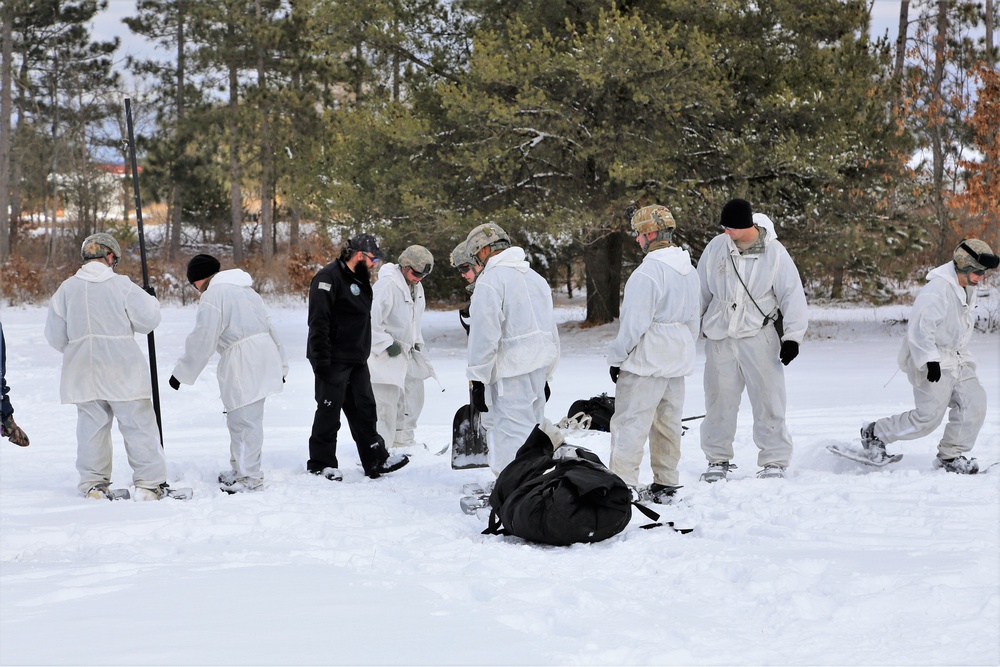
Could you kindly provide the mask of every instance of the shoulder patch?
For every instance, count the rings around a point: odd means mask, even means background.
[[[327,282],[319,282],[317,288],[318,286],[318,289],[327,291],[331,291],[332,285],[331,283]]]

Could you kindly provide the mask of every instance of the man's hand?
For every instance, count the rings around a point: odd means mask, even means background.
[[[402,351],[402,347],[400,343],[396,341],[392,341],[394,342],[386,349],[388,356],[393,358],[400,355]]]
[[[930,382],[935,383],[939,381],[941,377],[941,370],[940,363],[936,361],[929,361],[927,364],[927,380]]]
[[[781,363],[786,366],[794,359],[798,356],[799,350],[799,344],[792,340],[787,340],[782,342],[780,349],[779,356]]]
[[[171,375],[168,381],[170,387],[175,390],[180,390],[180,383],[175,376]]]
[[[613,382],[613,383],[617,383],[620,371],[620,367],[615,366],[611,366],[609,370],[610,376]]]
[[[471,399],[472,407],[479,412],[484,413],[489,411],[485,399],[485,386],[482,382],[476,381],[471,381]]]

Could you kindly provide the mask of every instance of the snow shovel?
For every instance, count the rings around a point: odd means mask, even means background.
[[[455,470],[488,467],[488,448],[485,430],[482,426],[480,413],[473,407],[471,399],[471,383],[470,386],[470,403],[459,408],[455,415],[453,422],[453,432],[451,466]]]

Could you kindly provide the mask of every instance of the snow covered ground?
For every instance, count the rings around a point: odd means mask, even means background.
[[[410,467],[379,480],[364,479],[345,425],[340,452],[345,482],[333,483],[303,473],[313,409],[311,372],[304,356],[306,314],[303,304],[277,304],[271,309],[292,361],[286,390],[266,403],[265,491],[229,497],[216,490],[215,476],[228,466],[228,443],[212,362],[197,384],[174,393],[165,382],[194,322],[195,306],[166,306],[156,336],[169,481],[195,490],[193,500],[146,503],[85,501],[75,491],[75,410],[58,402],[59,355],[43,340],[44,308],[5,308],[1,313],[8,344],[8,377],[18,421],[32,438],[27,450],[0,441],[0,664],[175,664],[603,664],[998,665],[1000,655],[1000,465],[984,476],[958,476],[931,469],[938,435],[889,447],[906,457],[891,469],[875,470],[832,456],[824,445],[855,439],[861,422],[911,407],[910,387],[895,363],[905,308],[813,309],[813,331],[787,372],[790,428],[797,448],[788,480],[757,480],[748,401],[744,400],[736,446],[741,479],[710,485],[697,481],[705,466],[695,421],[683,441],[681,502],[663,510],[664,519],[695,528],[690,535],[638,528],[646,520],[637,514],[625,532],[603,543],[557,548],[480,535],[485,521],[458,511],[461,485],[491,479],[487,470],[452,471],[447,458],[416,448]],[[582,329],[583,303],[559,308],[563,351],[547,413],[555,422],[574,400],[613,390],[602,355],[618,325]],[[466,398],[463,335],[453,310],[427,313],[424,337],[446,392],[430,381],[418,438],[436,448],[450,441],[452,416]],[[985,465],[1000,459],[1000,335],[976,334],[972,344],[992,406],[974,453]],[[685,415],[702,414],[701,364],[688,380]],[[591,431],[571,439],[607,459],[609,436]],[[130,471],[116,430],[115,486],[128,486]]]

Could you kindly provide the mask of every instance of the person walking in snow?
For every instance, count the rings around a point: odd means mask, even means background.
[[[10,388],[6,382],[6,345],[3,331],[2,322],[0,322],[0,433],[14,444],[23,447],[29,446],[30,442],[28,436],[16,423],[13,418],[14,409],[9,397]]]
[[[545,280],[530,268],[523,249],[511,245],[509,236],[498,225],[489,223],[476,226],[467,237],[467,251],[483,268],[477,279],[470,305],[470,322],[467,377],[471,380],[473,407],[481,413],[487,435],[490,469],[497,475],[509,464],[536,424],[544,422],[544,407],[548,392],[548,384],[559,357],[559,339],[553,309],[551,290]]]
[[[220,261],[211,255],[198,254],[187,264],[187,280],[201,293],[194,330],[186,338],[184,353],[173,369],[169,383],[174,390],[179,390],[181,384],[193,384],[216,351],[220,354],[217,377],[230,437],[230,469],[219,474],[221,489],[229,493],[253,491],[262,487],[261,455],[264,437],[263,426],[265,397],[281,392],[288,369],[286,355],[261,297],[253,288],[253,278],[240,268],[221,271]]]
[[[977,301],[977,286],[984,280],[986,271],[999,267],[1000,259],[983,240],[966,238],[954,251],[952,260],[930,271],[912,306],[906,336],[898,356],[899,367],[905,371],[913,390],[915,407],[911,410],[868,423],[861,430],[861,439],[866,455],[876,462],[887,458],[886,445],[899,440],[917,439],[930,434],[938,427],[947,411],[950,418],[938,445],[935,467],[959,474],[975,474],[979,470],[977,459],[965,457],[972,449],[985,420],[987,404],[986,392],[976,373],[976,363],[967,347],[975,325],[974,309]]]
[[[159,500],[168,494],[165,460],[152,401],[151,376],[147,362],[134,338],[134,333],[149,334],[160,322],[160,309],[157,298],[114,270],[121,257],[120,245],[109,233],[98,233],[87,237],[81,247],[82,267],[58,287],[49,304],[44,335],[50,345],[63,354],[60,388],[61,403],[77,405],[77,467],[80,477],[78,488],[86,497],[111,500],[112,450],[111,428],[113,419],[117,419],[133,473],[136,500]]]
[[[725,231],[709,241],[698,263],[702,297],[702,333],[707,338],[704,383],[706,416],[700,430],[702,449],[708,461],[708,469],[700,478],[711,483],[725,478],[735,466],[732,462],[740,401],[745,386],[752,407],[753,417],[753,439],[758,448],[758,478],[782,478],[789,464],[793,448],[792,440],[785,421],[786,397],[783,367],[796,358],[808,324],[806,300],[800,277],[791,256],[775,236],[773,224],[767,216],[753,213],[750,203],[742,199],[731,199],[721,210],[721,224]]]
[[[380,269],[373,289],[372,324],[372,349],[368,362],[378,415],[378,432],[389,447],[414,446],[414,432],[424,401],[424,380],[433,376],[433,368],[424,354],[421,324],[426,305],[422,281],[433,269],[434,260],[430,251],[421,245],[411,245],[399,255],[398,264],[386,263]]]
[[[672,235],[676,225],[669,208],[659,205],[642,207],[632,215],[631,224],[645,258],[626,283],[617,337],[608,345],[607,357],[612,381],[616,383],[615,412],[610,424],[611,444],[609,468],[633,488],[637,488],[644,447],[647,438],[654,482],[639,495],[659,503],[667,503],[679,487],[677,468],[681,452],[682,416],[685,394],[685,376],[693,372],[701,311],[701,292],[699,278],[688,253],[673,243]]]
[[[405,454],[390,454],[382,437],[377,433],[377,409],[367,362],[372,348],[372,329],[371,314],[373,299],[370,271],[384,257],[375,238],[368,234],[358,234],[350,239],[341,252],[340,257],[324,267],[315,275],[310,285],[308,309],[308,334],[306,354],[314,370],[316,409],[309,442],[308,472],[335,481],[343,480],[337,457],[337,441],[341,409],[346,416],[366,476],[375,478],[402,468],[410,461]]]

